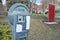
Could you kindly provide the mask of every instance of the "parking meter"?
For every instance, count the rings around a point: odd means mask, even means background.
[[[30,13],[28,7],[26,5],[19,3],[15,3],[15,4],[11,6],[8,12],[8,18],[11,25],[13,37],[13,40],[28,40],[28,36],[30,24]]]

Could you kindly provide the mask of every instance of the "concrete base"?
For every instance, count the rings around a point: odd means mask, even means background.
[[[59,24],[56,22],[45,22],[43,23],[50,24]]]

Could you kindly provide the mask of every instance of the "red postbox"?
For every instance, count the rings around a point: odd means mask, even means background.
[[[55,18],[55,5],[51,4],[49,4],[49,19],[48,17],[49,21],[50,22],[54,22]]]
[[[44,22],[47,24],[57,24],[55,21],[55,5],[53,4],[49,4],[49,9],[48,18],[48,22]]]

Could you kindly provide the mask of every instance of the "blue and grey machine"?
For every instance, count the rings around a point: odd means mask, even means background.
[[[10,7],[10,8],[8,12],[8,18],[11,25],[12,30],[13,40],[28,40],[29,29],[30,27],[30,13],[28,7],[25,5],[20,3],[16,3],[14,4]]]

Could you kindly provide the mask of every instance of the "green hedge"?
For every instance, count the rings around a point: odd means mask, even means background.
[[[7,25],[0,25],[0,40],[12,40],[12,38],[11,27]]]

